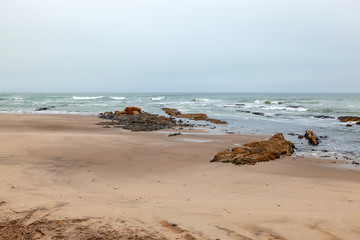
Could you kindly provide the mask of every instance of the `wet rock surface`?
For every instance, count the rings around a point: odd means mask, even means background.
[[[273,160],[278,158],[282,155],[290,156],[294,151],[294,146],[291,142],[286,140],[280,132],[269,139],[264,141],[254,142],[245,144],[241,147],[237,147],[232,149],[228,149],[217,153],[211,162],[228,162],[232,163],[236,165],[243,165],[247,164],[252,165],[256,164],[258,162],[263,162]]]
[[[319,144],[319,140],[318,139],[313,132],[314,131],[306,130],[306,132],[304,136],[307,140],[308,140],[309,144],[316,146]]]
[[[162,108],[163,111],[172,117],[181,118],[186,118],[192,120],[197,120],[206,121],[217,124],[227,124],[227,122],[221,120],[208,118],[208,117],[206,114],[202,113],[198,113],[182,114],[178,109],[170,108]]]
[[[342,116],[337,118],[342,122],[352,122],[352,121],[356,122],[360,121],[360,117],[354,116]]]
[[[334,119],[335,117],[324,115],[315,115],[314,118],[327,119]]]
[[[45,111],[50,110],[54,108],[55,108],[55,106],[51,106],[49,107],[39,107],[34,110],[37,111]]]
[[[111,126],[125,129],[133,131],[153,131],[163,129],[169,129],[174,127],[178,125],[175,119],[157,115],[158,114],[152,114],[144,112],[139,108],[135,107],[127,107],[122,111],[108,112],[100,113],[97,117],[104,119],[113,120],[110,122],[101,122],[97,124],[105,127],[109,127]]]
[[[100,118],[112,120],[111,122],[102,122],[98,123],[98,125],[119,127],[125,129],[133,131],[153,131],[163,129],[169,129],[175,127],[177,124],[174,119],[161,116],[155,114],[151,114],[144,112],[136,114],[119,114],[109,113],[99,114]]]

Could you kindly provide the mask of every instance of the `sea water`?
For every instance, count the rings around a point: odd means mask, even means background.
[[[360,116],[360,94],[288,94],[280,93],[276,94],[242,93],[141,93],[93,93],[89,94],[79,93],[64,94],[44,93],[0,93],[0,112],[25,114],[29,113],[46,114],[76,114],[95,115],[101,112],[121,110],[128,106],[137,106],[147,112],[165,115],[161,108],[166,107],[179,109],[183,113],[206,113],[209,117],[227,121],[228,125],[216,125],[218,130],[247,134],[267,134],[271,135],[280,132],[284,134],[285,138],[293,142],[297,149],[297,154],[311,155],[335,158],[348,158],[358,161],[360,157],[360,126],[353,123],[351,127],[347,127],[347,123],[340,122],[336,117],[343,116]],[[312,130],[318,136],[322,136],[319,146],[310,146],[306,140],[288,134],[304,134],[306,130]],[[38,112],[34,110],[41,107],[51,107],[50,110]]]

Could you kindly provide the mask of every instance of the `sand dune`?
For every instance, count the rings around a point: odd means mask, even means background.
[[[95,125],[99,120],[94,116],[50,115],[22,115],[0,114],[0,239],[7,239],[133,239],[320,239],[360,239],[360,172],[352,168],[340,168],[341,160],[331,164],[329,160],[295,157],[289,157],[252,166],[236,166],[229,164],[208,162],[218,151],[254,140],[262,140],[267,136],[193,134],[194,130],[175,137],[168,137],[167,131],[160,132],[134,133],[112,128],[108,129]]]

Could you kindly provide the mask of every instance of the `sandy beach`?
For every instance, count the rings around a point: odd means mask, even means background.
[[[253,141],[263,140],[269,136],[228,134],[213,134],[196,130],[186,130],[181,136],[167,137],[173,130],[154,132],[130,132],[115,128],[104,128],[95,124],[100,121],[96,116],[62,115],[30,115],[0,114],[0,239],[214,239],[325,239],[360,239],[360,172],[354,168],[343,168],[342,161],[291,156],[250,166],[238,166],[222,163],[209,163],[214,155],[219,151]]]

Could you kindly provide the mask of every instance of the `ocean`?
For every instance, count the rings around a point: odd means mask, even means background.
[[[122,110],[127,106],[137,106],[150,113],[165,115],[161,108],[166,107],[179,109],[183,113],[206,113],[209,117],[227,121],[229,125],[215,125],[218,132],[232,132],[246,134],[267,134],[271,135],[280,132],[284,134],[285,138],[293,142],[297,149],[296,154],[334,159],[351,159],[359,162],[360,156],[360,126],[352,123],[352,127],[347,127],[347,123],[340,122],[336,117],[343,116],[360,116],[360,94],[322,94],[246,93],[109,93],[68,93],[64,94],[58,93],[0,93],[0,112],[5,113],[30,114],[71,114],[96,115],[100,112]],[[322,140],[318,146],[310,146],[305,139],[300,139],[294,134],[304,134],[307,129],[313,131]],[[46,111],[35,111],[35,108],[52,107]]]

